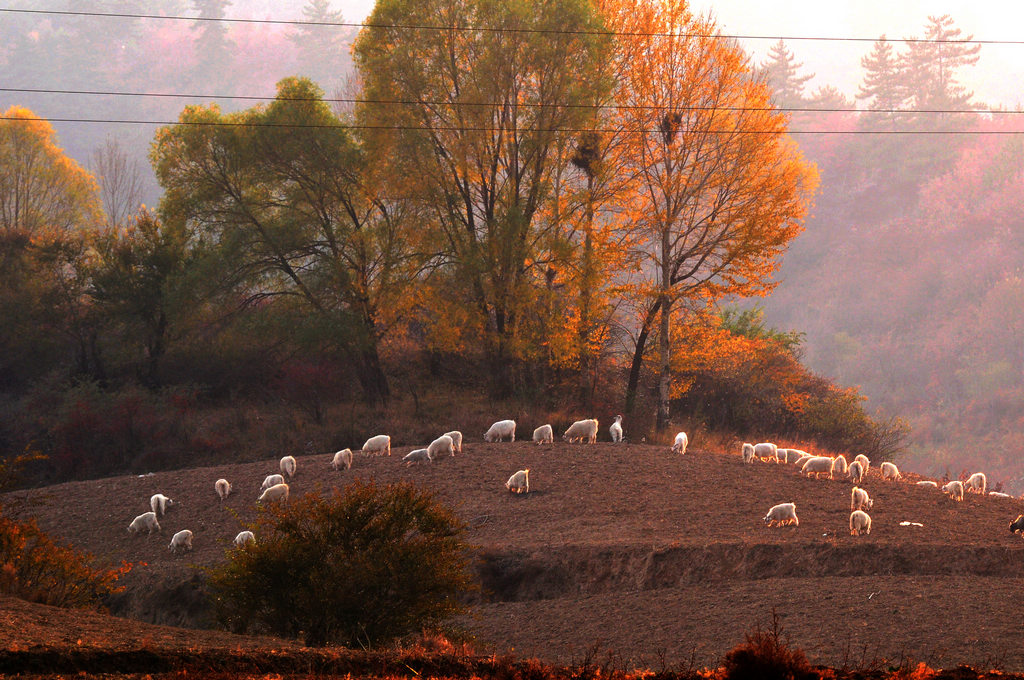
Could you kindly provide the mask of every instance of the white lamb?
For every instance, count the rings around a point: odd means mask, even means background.
[[[517,494],[529,492],[529,469],[526,469],[518,471],[511,476],[505,484],[506,487],[509,491]]]
[[[843,455],[840,455],[835,458],[834,468],[833,466],[834,473],[842,475],[846,475],[848,472],[848,463]]]
[[[809,476],[813,473],[817,479],[819,474],[823,474],[827,473],[829,479],[833,479],[833,475],[834,459],[827,456],[816,456],[808,459],[804,462],[801,469],[803,473]]]
[[[288,500],[289,494],[289,485],[285,483],[281,483],[270,487],[263,491],[257,501],[258,502],[268,501],[268,502],[280,500]]]
[[[770,526],[777,523],[778,526],[793,524],[799,527],[799,521],[797,516],[795,503],[784,503],[775,505],[771,508],[763,519],[764,523]]]
[[[862,454],[858,454],[854,459],[855,461],[860,462],[863,470],[863,474],[867,474],[870,468],[870,461],[867,456]]]
[[[296,459],[292,456],[288,455],[281,458],[280,461],[280,468],[283,474],[287,475],[289,479],[293,477],[295,473],[297,465]]]
[[[763,462],[767,462],[769,460],[774,460],[777,464],[779,461],[777,446],[773,443],[763,442],[765,443],[759,443],[754,446],[754,453],[757,458]]]
[[[742,448],[742,459],[744,463],[753,463],[755,458],[754,451],[754,445],[749,443],[743,443]]]
[[[285,483],[284,475],[278,474],[271,474],[266,477],[263,482],[261,486],[261,491],[276,485]]]
[[[672,449],[672,453],[685,454],[688,444],[688,438],[686,432],[679,432],[675,437]]]
[[[916,485],[921,487],[938,488],[938,484],[934,481],[927,480],[925,481],[917,481]]]
[[[419,463],[432,461],[428,448],[420,448],[412,451],[404,456],[402,460],[408,466]]]
[[[179,531],[173,535],[168,547],[173,553],[177,553],[179,549],[192,550],[192,544],[193,532],[187,529]]]
[[[215,489],[221,501],[227,498],[230,494],[232,490],[231,484],[225,479],[221,478],[215,482]]]
[[[332,468],[337,471],[338,469],[350,470],[353,462],[353,454],[350,448],[345,448],[335,453],[331,463]]]
[[[964,483],[965,490],[968,492],[977,493],[985,495],[987,487],[987,480],[985,474],[981,472],[976,472],[969,477]]]
[[[851,535],[870,534],[871,528],[871,519],[869,515],[862,510],[856,510],[851,513],[849,522]]]
[[[953,480],[946,484],[942,487],[942,491],[950,496],[955,501],[963,501],[964,495],[964,487],[963,483],[957,480]]]
[[[255,543],[255,537],[253,532],[248,530],[239,532],[233,542],[236,547],[241,547],[248,543]]]
[[[150,500],[150,506],[153,512],[158,516],[162,516],[166,513],[166,508],[174,505],[174,501],[163,494],[157,493],[152,496]]]
[[[623,439],[623,430],[621,425],[622,417],[621,415],[617,415],[614,423],[610,426],[609,431],[611,438],[612,443],[620,443]]]
[[[866,509],[870,509],[873,505],[873,501],[866,490],[854,485],[851,491],[851,511]]]
[[[900,472],[895,464],[887,461],[882,463],[880,469],[883,480],[900,480]]]
[[[150,511],[142,514],[133,519],[128,528],[128,533],[138,533],[144,530],[149,534],[155,531],[159,532],[161,529],[155,512]]]
[[[453,439],[448,435],[442,435],[429,444],[427,451],[431,460],[437,459],[443,455],[451,456],[455,456],[455,451]]]
[[[545,424],[535,429],[533,433],[532,440],[538,444],[549,443],[553,443],[553,430],[551,424]]]
[[[598,421],[595,419],[585,419],[574,422],[565,432],[562,436],[563,441],[571,442],[578,441],[592,444],[596,443],[598,427]]]
[[[484,435],[485,442],[495,442],[504,441],[507,437],[512,443],[515,439],[516,424],[514,420],[502,420],[493,423]]]
[[[385,455],[391,456],[391,446],[390,435],[375,435],[367,440],[361,449],[364,454]]]
[[[451,437],[453,443],[455,453],[462,453],[462,443],[463,437],[461,431],[452,431],[444,433],[445,435]]]
[[[856,460],[849,465],[847,475],[856,485],[862,482],[865,474],[865,470],[861,462]]]

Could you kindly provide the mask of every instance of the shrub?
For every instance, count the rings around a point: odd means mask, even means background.
[[[467,547],[462,538],[464,527],[454,514],[428,494],[408,484],[382,486],[358,481],[326,498],[317,493],[264,509],[253,528],[259,541],[230,551],[228,563],[212,570],[209,579],[216,616],[222,624],[237,632],[256,631],[301,638],[314,647],[338,642],[349,646],[377,644],[436,623],[462,610],[456,597],[470,586]]]
[[[726,680],[811,680],[819,677],[807,660],[802,650],[790,647],[787,639],[783,638],[777,614],[773,611],[771,627],[766,630],[757,625],[753,632],[746,635],[744,642],[727,653],[723,660]]]

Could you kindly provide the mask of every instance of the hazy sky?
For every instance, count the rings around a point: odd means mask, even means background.
[[[693,9],[698,12],[713,11],[724,33],[741,35],[853,37],[874,39],[883,34],[892,39],[921,36],[928,16],[949,14],[965,36],[971,34],[978,40],[1024,40],[1024,3],[1019,0],[776,0],[691,0]],[[963,73],[964,84],[974,92],[976,101],[993,105],[1000,104],[1011,108],[1024,101],[1024,45],[983,45],[979,64]],[[871,42],[830,42],[787,41],[789,48],[804,65],[804,72],[817,74],[808,84],[808,93],[829,83],[852,97],[862,76],[860,58],[871,50]],[[371,0],[334,0],[332,6],[340,8],[347,20],[363,20],[375,4]],[[756,60],[761,61],[773,40],[743,41]]]

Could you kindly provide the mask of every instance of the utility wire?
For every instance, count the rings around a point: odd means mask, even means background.
[[[198,94],[159,92],[136,92],[0,87],[0,92],[19,92],[42,94],[165,98],[183,98],[213,100],[276,101],[315,102],[365,104],[486,107],[500,106],[495,103],[478,102],[341,98],[292,97]],[[516,103],[516,107],[525,108],[610,109],[685,111],[739,111],[746,112],[775,111],[787,113],[868,113],[903,114],[1024,114],[1024,110],[954,109],[866,109],[844,108],[701,106],[635,105],[600,104],[568,104]]]
[[[520,33],[561,35],[675,37],[695,37],[729,39],[844,42],[862,42],[949,43],[995,45],[1024,45],[1024,40],[986,40],[970,38],[958,39],[905,38],[901,39],[854,37],[760,35],[679,33],[595,31],[529,28],[502,28],[432,25],[403,25],[345,22],[199,17],[130,13],[73,11],[69,10],[48,10],[17,8],[0,8],[0,12],[48,15],[112,18],[216,22],[253,24],[362,28],[445,31],[470,31],[494,33]]]

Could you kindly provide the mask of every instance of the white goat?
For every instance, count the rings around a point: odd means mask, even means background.
[[[263,482],[261,486],[261,491],[276,485],[285,483],[284,475],[278,474],[271,474],[266,477]]]
[[[985,495],[987,487],[987,480],[985,474],[981,472],[976,472],[969,477],[964,483],[965,491]]]
[[[455,456],[455,451],[453,439],[448,435],[442,435],[429,444],[427,448],[429,456],[431,460],[437,459],[443,455],[451,456]]]
[[[848,471],[848,463],[843,455],[839,455],[835,458],[835,462],[833,468],[834,473],[842,475],[846,475]]]
[[[253,531],[246,530],[238,533],[233,542],[236,547],[241,547],[250,542],[255,543],[255,537]]]
[[[684,432],[679,432],[675,437],[672,449],[672,453],[685,454],[688,446],[688,435]]]
[[[861,462],[856,460],[849,465],[847,475],[856,485],[862,482],[865,474],[865,470]]]
[[[849,521],[851,535],[870,534],[871,528],[871,519],[869,515],[862,510],[856,510],[851,513]]]
[[[288,455],[281,458],[280,461],[280,468],[283,474],[287,475],[289,479],[293,477],[296,471],[297,464],[296,459],[292,456]]]
[[[162,516],[166,513],[166,508],[174,505],[174,501],[165,495],[158,493],[151,496],[150,503],[151,510],[158,516]]]
[[[408,466],[418,463],[425,462],[431,462],[432,459],[427,448],[420,448],[412,451],[404,456],[402,460]]]
[[[883,480],[889,480],[889,479],[898,481],[901,476],[897,466],[893,463],[887,461],[882,463],[880,469]]]
[[[148,535],[155,531],[160,532],[161,528],[158,522],[155,512],[150,511],[137,516],[133,519],[128,528],[128,533],[138,533],[145,529]]]
[[[764,443],[759,443],[754,446],[754,453],[757,458],[763,462],[767,462],[769,460],[773,460],[777,463],[779,462],[778,449],[774,443],[762,442]]]
[[[744,463],[753,463],[755,458],[754,451],[754,445],[749,443],[743,443],[742,448],[742,459]]]
[[[799,527],[799,521],[797,516],[795,503],[783,503],[772,506],[763,519],[764,523],[770,526],[777,523],[778,527],[788,524],[793,524]]]
[[[623,439],[623,430],[621,425],[622,419],[622,415],[617,415],[613,423],[609,429],[612,443],[620,443]]]
[[[592,444],[596,443],[599,424],[597,419],[585,419],[574,422],[565,432],[562,436],[563,440],[569,442],[578,441]]]
[[[232,490],[231,484],[225,479],[221,478],[215,482],[215,489],[221,501],[227,498],[230,494]]]
[[[353,461],[353,454],[350,448],[345,448],[335,453],[331,463],[332,469],[337,470],[342,469],[347,470],[351,469]]]
[[[179,549],[192,550],[192,544],[193,532],[187,529],[179,531],[173,535],[168,547],[173,553],[177,553]]]
[[[517,494],[529,492],[529,469],[526,469],[518,471],[511,476],[505,484],[506,487],[509,491]]]
[[[871,509],[873,505],[873,501],[866,490],[854,485],[851,491],[851,511],[865,509]]]
[[[391,456],[391,443],[390,436],[381,434],[371,437],[365,442],[361,450],[364,454],[385,455]]]
[[[504,441],[507,437],[511,442],[515,442],[515,435],[516,425],[515,420],[503,420],[493,423],[484,435],[485,442],[495,442]]]
[[[808,459],[804,462],[801,468],[802,472],[809,476],[814,473],[816,479],[819,474],[827,473],[829,479],[833,479],[833,475],[834,459],[827,456],[816,456]]]
[[[957,479],[946,484],[942,487],[942,491],[950,496],[955,501],[963,501],[964,495],[964,484]]]
[[[553,443],[553,430],[550,424],[545,424],[535,429],[533,432],[532,440],[538,444],[549,443]]]
[[[866,455],[862,454],[858,454],[853,461],[860,462],[863,470],[863,474],[865,475],[869,472],[870,466],[870,461]]]
[[[455,453],[462,453],[462,446],[463,436],[460,431],[452,431],[444,433],[445,435],[451,437],[453,443]]]
[[[289,494],[289,485],[285,483],[281,483],[270,487],[263,491],[256,502],[284,500],[288,500]]]

